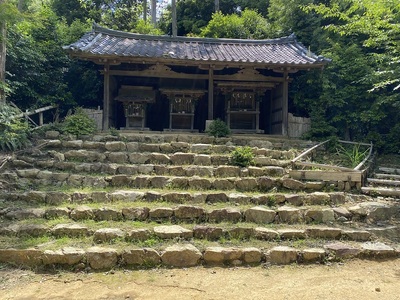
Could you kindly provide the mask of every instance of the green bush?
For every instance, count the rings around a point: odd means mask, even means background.
[[[29,144],[28,134],[29,136],[29,126],[26,120],[22,118],[17,117],[19,112],[14,108],[5,104],[0,106],[0,150],[5,151],[14,151],[23,148]]]
[[[63,123],[63,132],[66,133],[76,135],[78,136],[87,135],[93,134],[96,130],[96,125],[95,121],[88,116],[81,108],[76,108],[75,113],[66,117]]]
[[[219,119],[216,119],[211,122],[207,130],[206,131],[210,136],[219,137],[225,137],[229,135],[231,133],[229,128],[225,122]]]
[[[230,157],[230,163],[233,165],[243,167],[247,167],[251,165],[254,165],[255,161],[254,160],[254,154],[251,147],[247,146],[243,146],[245,147],[237,147],[231,152]]]

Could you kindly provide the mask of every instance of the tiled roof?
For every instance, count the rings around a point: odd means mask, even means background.
[[[324,65],[330,60],[314,54],[297,41],[294,35],[277,39],[259,40],[223,39],[158,36],[130,33],[107,29],[94,25],[93,30],[74,43],[63,48],[75,56],[127,58],[153,58],[186,61],[217,63],[247,63],[277,65],[290,65],[319,66]]]

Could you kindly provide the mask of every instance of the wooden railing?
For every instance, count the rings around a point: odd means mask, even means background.
[[[368,154],[355,168],[351,168],[334,165],[303,161],[300,160],[311,154],[319,148],[329,142],[331,140],[327,140],[308,149],[295,158],[291,161],[292,169],[289,173],[290,177],[296,179],[328,181],[337,181],[348,182],[351,184],[356,184],[357,188],[361,188],[366,176],[365,175],[369,168],[364,166],[372,156],[373,152],[373,144],[361,143],[340,140],[337,142],[348,144],[366,146],[370,148]],[[297,170],[300,166],[302,170]]]

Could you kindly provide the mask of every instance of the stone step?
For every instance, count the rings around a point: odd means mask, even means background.
[[[384,173],[391,174],[400,174],[400,168],[396,168],[382,167],[382,166],[378,168],[379,171]]]
[[[235,166],[222,165],[216,166],[206,166],[198,164],[190,165],[173,165],[135,164],[118,164],[96,163],[60,162],[43,162],[37,161],[32,165],[26,169],[21,161],[14,161],[14,172],[23,176],[34,174],[38,172],[43,172],[42,177],[47,174],[63,172],[72,172],[83,175],[99,174],[106,175],[149,175],[153,174],[161,176],[179,176],[194,177],[192,176],[221,178],[234,177],[259,177],[263,176],[276,177],[281,177],[287,173],[284,168],[277,166],[266,166],[262,167],[250,166],[246,168],[242,168]]]
[[[158,152],[125,152],[121,151],[115,152],[100,152],[96,150],[91,151],[87,150],[71,150],[64,152],[59,152],[52,150],[50,151],[41,151],[40,154],[32,155],[21,155],[13,160],[14,165],[30,166],[48,167],[54,165],[55,167],[62,166],[63,162],[109,163],[124,164],[144,164],[167,165],[192,165],[190,164],[211,166],[226,165],[230,163],[230,156],[227,154],[206,154],[178,152],[173,154],[166,154]],[[274,166],[287,167],[293,157],[292,153],[283,155],[279,153],[278,154],[268,153],[267,151],[255,150],[254,162],[255,166]]]
[[[207,143],[201,143],[179,142],[174,141],[153,143],[139,142],[109,141],[105,142],[76,140],[64,140],[54,139],[52,140],[47,140],[39,141],[40,150],[53,149],[58,149],[63,152],[66,150],[95,150],[98,152],[129,152],[152,153],[154,152],[168,154],[172,154],[177,152],[188,153],[208,154],[213,153],[228,154],[237,147],[242,146],[247,146],[251,148],[256,155],[258,153],[266,156],[270,156],[276,158],[283,158],[290,159],[300,152],[294,148],[287,150],[276,149],[273,143],[266,141],[260,141],[254,140],[247,143],[239,142],[241,143],[236,144],[230,141],[220,144],[216,144],[211,142]]]
[[[375,186],[396,186],[396,187],[400,186],[400,181],[398,180],[379,179],[376,178],[367,178],[367,182],[372,185]]]
[[[375,178],[382,179],[391,179],[400,180],[400,175],[388,174],[375,173],[374,176]]]
[[[321,191],[325,189],[337,190],[340,188],[338,182],[334,183],[330,182],[304,182],[290,178],[285,176],[281,177],[261,176],[257,177],[205,177],[195,176],[191,177],[185,176],[140,175],[125,175],[121,174],[108,176],[94,175],[76,174],[72,172],[59,172],[43,171],[39,169],[20,169],[15,172],[5,172],[0,175],[0,179],[8,180],[10,183],[19,184],[20,189],[37,186],[51,186],[62,187],[60,186],[101,188],[112,187],[117,187],[147,189],[161,189],[165,188],[184,189],[191,189],[200,191],[209,190],[234,190],[242,192],[268,192],[272,190],[315,191]]]
[[[231,203],[234,205],[255,205],[278,206],[287,205],[291,206],[316,205],[339,206],[348,202],[353,204],[363,202],[373,202],[373,198],[365,195],[349,194],[341,192],[282,193],[275,192],[263,193],[240,193],[229,191],[219,191],[215,192],[209,191],[183,191],[167,189],[148,190],[136,189],[110,189],[105,191],[104,189],[96,189],[90,192],[85,189],[81,190],[72,187],[69,192],[65,190],[55,190],[53,186],[52,190],[47,191],[7,192],[0,193],[0,199],[6,203],[4,207],[9,206],[6,202],[15,203],[19,202],[34,205],[60,205],[63,203],[74,204],[97,203],[104,203],[127,202],[131,205],[139,201],[152,203],[157,202],[163,202],[177,204],[206,204]]]
[[[200,225],[179,224],[169,225],[144,224],[143,226],[134,226],[125,223],[113,222],[98,224],[94,226],[89,223],[60,223],[53,225],[48,224],[20,223],[16,222],[9,225],[1,226],[0,235],[4,237],[1,248],[6,247],[6,244],[15,244],[24,243],[24,239],[30,239],[29,243],[35,243],[32,238],[48,237],[47,243],[54,243],[59,239],[67,238],[76,240],[83,239],[85,243],[108,244],[116,244],[123,242],[130,244],[168,244],[170,240],[209,241],[216,245],[222,245],[229,242],[241,244],[246,241],[250,245],[264,244],[264,242],[271,242],[287,244],[285,241],[305,240],[301,243],[311,243],[318,244],[328,241],[342,240],[353,241],[370,241],[387,236],[389,232],[400,232],[400,227],[392,228],[391,226],[387,227],[387,232],[379,231],[373,227],[353,228],[347,227],[343,228],[311,225],[303,226],[295,226],[285,225],[272,227],[229,225],[219,225],[205,223]],[[39,238],[38,243],[42,242]]]
[[[213,223],[230,222],[234,223],[243,222],[262,224],[279,224],[283,223],[292,224],[315,224],[320,223],[331,224],[335,222],[345,224],[349,222],[362,222],[373,223],[386,221],[399,218],[399,206],[381,202],[369,202],[353,205],[335,207],[307,206],[297,207],[284,205],[277,207],[270,207],[262,205],[255,206],[235,204],[219,208],[209,204],[199,203],[195,205],[176,205],[158,202],[148,203],[141,201],[130,203],[128,207],[127,202],[114,203],[101,207],[97,204],[91,206],[78,204],[66,206],[56,206],[40,208],[36,207],[28,207],[24,208],[19,203],[12,207],[3,207],[0,211],[0,217],[7,220],[44,219],[70,218],[75,221],[85,220],[106,221],[123,221],[192,222],[196,223],[209,222]]]
[[[395,188],[375,187],[367,186],[369,187],[363,187],[361,188],[361,192],[367,195],[374,196],[380,196],[389,197],[400,198],[400,189]]]
[[[317,248],[297,248],[286,246],[272,246],[267,248],[247,247],[227,247],[213,246],[202,249],[190,243],[178,243],[158,249],[134,247],[117,248],[96,246],[84,248],[74,247],[66,247],[59,249],[44,250],[34,249],[0,249],[0,262],[4,263],[33,268],[38,267],[65,267],[76,271],[107,270],[123,267],[147,268],[151,266],[181,267],[192,267],[201,265],[210,266],[237,266],[242,265],[247,266],[258,265],[262,263],[267,265],[272,264],[284,265],[296,263],[322,263],[326,261],[342,260],[356,257],[366,259],[395,259],[399,257],[399,250],[382,243],[374,243],[370,242],[353,244],[346,244],[337,242],[327,244]]]

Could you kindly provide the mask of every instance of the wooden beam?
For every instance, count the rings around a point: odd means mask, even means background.
[[[109,74],[115,76],[153,77],[164,78],[187,79],[196,79],[209,80],[209,74],[200,74],[180,73],[171,71],[169,72],[154,72],[150,70],[138,71],[111,70],[110,69]],[[214,73],[213,78],[214,81],[237,81],[239,82],[244,80],[247,82],[254,82],[255,84],[258,82],[271,82],[270,87],[276,86],[271,83],[278,83],[283,81],[283,79],[279,77],[266,76],[262,79],[256,79],[249,77],[244,77],[240,78],[234,75],[215,75]],[[101,71],[101,74],[104,74],[104,71]]]
[[[362,172],[350,172],[352,171],[346,172],[328,171],[306,170],[292,170],[289,172],[289,176],[294,179],[301,180],[307,180],[330,181],[337,181],[362,182]]]
[[[327,140],[325,141],[320,143],[310,148],[302,153],[291,161],[291,163],[294,163],[301,158],[305,156],[309,153],[316,149],[317,148],[321,146],[331,140]]]
[[[317,168],[328,169],[342,171],[353,172],[356,170],[349,168],[344,167],[329,165],[316,163],[308,162],[295,162],[296,166],[301,166]]]

